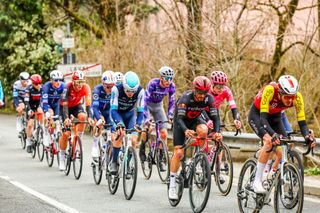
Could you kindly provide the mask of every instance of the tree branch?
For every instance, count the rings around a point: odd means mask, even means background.
[[[290,49],[296,45],[300,44],[301,45],[305,46],[307,49],[308,50],[315,55],[315,56],[320,57],[320,54],[316,53],[316,51],[314,50],[308,45],[301,41],[296,41],[298,42],[295,42],[291,44],[282,51],[280,55],[282,56]]]

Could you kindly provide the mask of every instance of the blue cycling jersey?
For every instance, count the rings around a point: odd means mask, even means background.
[[[42,88],[43,89],[41,103],[42,107],[44,112],[47,112],[49,108],[55,108],[59,103],[60,98],[64,88],[64,84],[62,81],[58,88],[56,88],[53,86],[51,81],[49,81],[45,83]]]
[[[93,91],[93,97],[92,106],[94,117],[95,118],[98,120],[100,119],[101,113],[99,112],[105,112],[110,110],[110,106],[111,94],[108,94],[105,90],[102,84],[97,84],[99,85],[96,85]]]
[[[3,88],[0,80],[0,99],[3,103],[4,101],[4,95]]]

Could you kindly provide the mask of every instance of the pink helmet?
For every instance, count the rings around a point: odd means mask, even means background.
[[[224,85],[228,82],[228,78],[227,76],[224,72],[220,71],[213,71],[211,75],[211,83],[214,84],[220,84]]]

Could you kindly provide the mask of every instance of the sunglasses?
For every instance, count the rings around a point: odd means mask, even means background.
[[[223,89],[224,89],[224,85],[220,84],[216,84],[212,86],[220,90]]]
[[[103,84],[104,87],[108,89],[112,89],[112,88],[114,85]]]
[[[51,79],[55,82],[62,82],[62,79]]]
[[[162,77],[164,80],[168,82],[168,81],[172,81],[173,79],[173,77],[171,77],[165,76],[167,77]]]
[[[74,83],[77,85],[81,85],[85,83],[85,80],[74,80]]]
[[[195,94],[204,95],[205,95],[209,92],[208,91],[198,90],[196,88],[195,93]]]
[[[35,86],[41,85],[41,83],[33,83],[34,87]]]
[[[131,94],[133,94],[137,91],[131,90],[125,90],[125,92]]]
[[[289,100],[295,99],[296,95],[280,95],[284,98],[283,99],[288,101]]]

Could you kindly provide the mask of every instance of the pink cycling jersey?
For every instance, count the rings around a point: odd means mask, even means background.
[[[236,108],[236,104],[231,90],[228,86],[224,86],[224,89],[222,93],[218,95],[214,95],[212,92],[212,90],[209,91],[210,94],[214,96],[214,107],[217,109],[219,109],[221,105],[225,98],[228,102],[229,108],[232,109]]]

